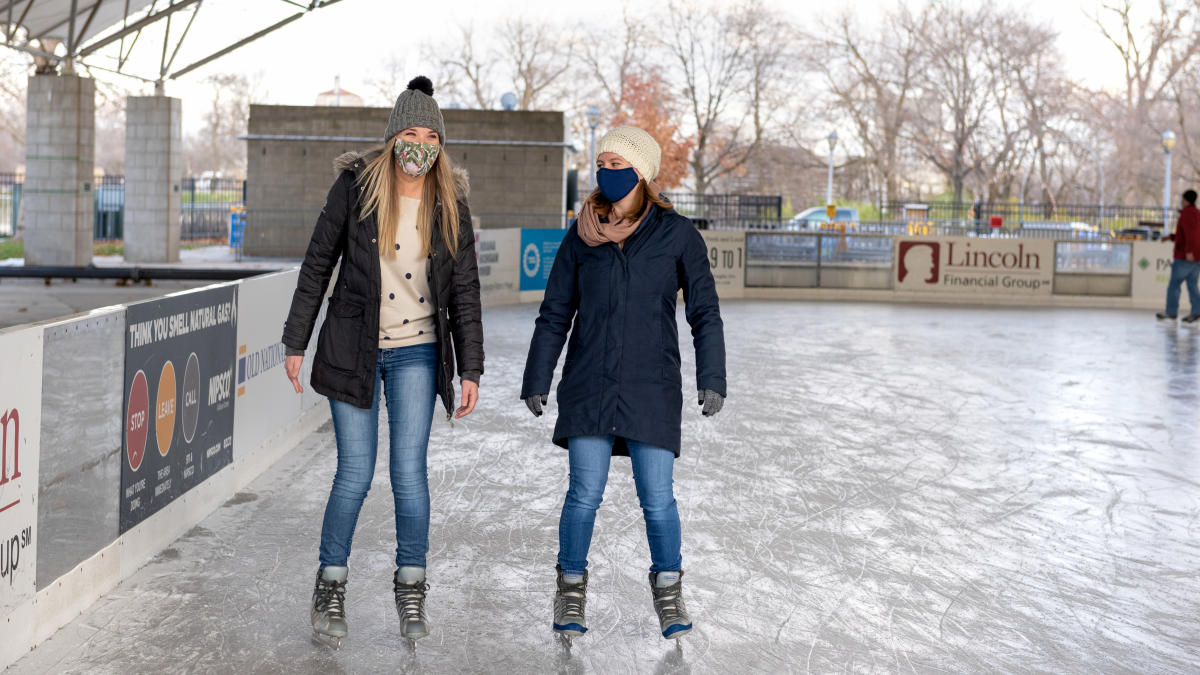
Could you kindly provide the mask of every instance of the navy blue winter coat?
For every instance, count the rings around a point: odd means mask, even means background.
[[[556,363],[570,334],[563,376],[558,388],[558,418],[552,441],[564,449],[570,437],[614,435],[614,454],[627,455],[626,439],[666,448],[679,456],[683,397],[676,309],[678,290],[684,290],[687,320],[691,326],[697,362],[697,387],[726,395],[725,347],[718,298],[703,237],[686,217],[654,205],[640,227],[626,242],[623,250],[613,243],[590,248],[571,226],[555,259],[529,351],[523,381],[522,398],[549,393]]]

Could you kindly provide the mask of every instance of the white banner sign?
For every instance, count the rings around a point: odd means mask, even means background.
[[[1135,303],[1145,306],[1165,306],[1166,293],[1174,255],[1174,242],[1137,241],[1133,243],[1132,254],[1132,297]]]
[[[921,238],[896,238],[893,268],[893,281],[897,291],[924,293],[955,293],[1002,296],[1052,295],[1056,244],[1051,240],[1020,240],[960,237],[950,238]]]
[[[742,231],[722,230],[703,230],[702,234],[707,245],[709,262],[720,298],[744,298],[745,283],[746,233]]]
[[[239,456],[251,452],[271,435],[287,426],[301,414],[303,401],[286,377],[284,368],[285,350],[280,339],[298,277],[298,271],[289,271],[244,280],[240,283],[238,294],[237,354],[235,364],[236,399],[234,422],[234,447]],[[307,390],[311,386],[305,379],[302,383]]]
[[[36,532],[42,380],[42,341],[43,329],[39,327],[16,330],[0,334],[0,411],[0,551],[0,626],[24,602],[31,600],[35,592]],[[4,633],[18,632],[21,628],[7,623]]]
[[[481,300],[484,306],[515,304],[520,302],[519,277],[518,267],[520,259],[521,229],[498,229],[496,230],[476,230],[476,250],[481,292]]]

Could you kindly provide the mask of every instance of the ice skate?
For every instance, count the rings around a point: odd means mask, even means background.
[[[1177,317],[1177,315],[1173,315],[1163,312],[1159,312],[1155,315],[1158,320],[1175,320]]]
[[[1185,323],[1190,323],[1188,324],[1194,323],[1200,320],[1200,314],[1190,314],[1181,320]]]
[[[571,646],[575,637],[583,635],[587,631],[585,614],[586,594],[588,576],[586,569],[579,583],[569,583],[564,580],[561,567],[556,566],[557,574],[557,589],[554,597],[553,608],[553,630]]]
[[[653,597],[653,603],[660,622],[660,627],[663,637],[669,639],[677,639],[692,630],[692,623],[686,609],[682,595],[682,581],[683,572],[670,572],[650,573],[649,579]]]
[[[349,569],[344,566],[326,566],[317,573],[311,608],[311,620],[313,631],[313,639],[336,650],[340,648],[342,640],[348,635],[348,625],[344,610],[345,588]]]
[[[411,647],[415,649],[416,640],[429,635],[429,623],[425,614],[425,601],[428,585],[425,580],[425,568],[413,566],[404,566],[397,569],[393,580],[396,609],[400,620],[402,637],[408,639]]]

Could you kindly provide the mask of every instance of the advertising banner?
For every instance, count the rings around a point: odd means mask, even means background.
[[[708,257],[718,292],[720,297],[738,298],[744,297],[745,283],[746,233],[741,231],[721,230],[704,230],[702,233],[709,250]]]
[[[482,303],[487,306],[514,304],[520,302],[518,268],[521,246],[521,231],[516,229],[501,229],[497,230],[476,230],[476,248]]]
[[[942,238],[896,238],[893,271],[894,290],[923,293],[951,293],[999,296],[1048,296],[1052,294],[1055,259],[1055,242],[1051,240],[1018,240],[962,237]]]
[[[1165,306],[1166,293],[1174,255],[1174,242],[1137,241],[1133,243],[1132,256],[1132,297],[1134,302],[1146,306]],[[1186,304],[1186,293],[1182,293],[1184,303]]]
[[[567,230],[559,229],[521,229],[520,258],[521,273],[519,291],[545,291],[553,262]]]
[[[237,348],[235,384],[236,412],[234,422],[234,446],[238,448],[240,457],[256,448],[274,433],[287,426],[302,413],[302,396],[296,393],[285,372],[285,349],[280,340],[293,292],[296,287],[298,272],[293,270],[244,280],[238,286]]]
[[[234,430],[235,354],[237,347],[237,287],[232,285],[170,296],[131,305],[126,310],[124,413],[120,530],[122,534],[231,462]]]
[[[32,599],[35,592],[36,574],[37,510],[41,414],[42,328],[26,328],[0,334],[0,414],[0,541],[0,617],[7,617],[23,603]],[[4,633],[16,632],[20,627],[7,624]]]

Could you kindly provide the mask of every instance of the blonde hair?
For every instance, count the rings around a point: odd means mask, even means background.
[[[645,210],[647,201],[659,206],[664,210],[673,210],[673,204],[662,194],[657,194],[655,190],[650,189],[646,180],[642,179],[634,189],[635,196],[632,213],[622,215],[625,219],[639,216]],[[600,189],[596,188],[586,199],[600,218],[608,219],[613,209],[613,203],[606,198]]]
[[[394,148],[399,138],[398,134],[385,143],[381,153],[369,162],[359,181],[365,192],[362,215],[363,220],[375,213],[378,230],[377,242],[380,254],[395,258],[395,246],[400,210],[397,173],[401,170],[394,158]],[[452,257],[457,255],[459,232],[459,214],[452,163],[443,146],[432,169],[426,175],[417,220],[423,255],[428,255],[433,241],[432,232],[436,204],[441,201],[441,235]]]

